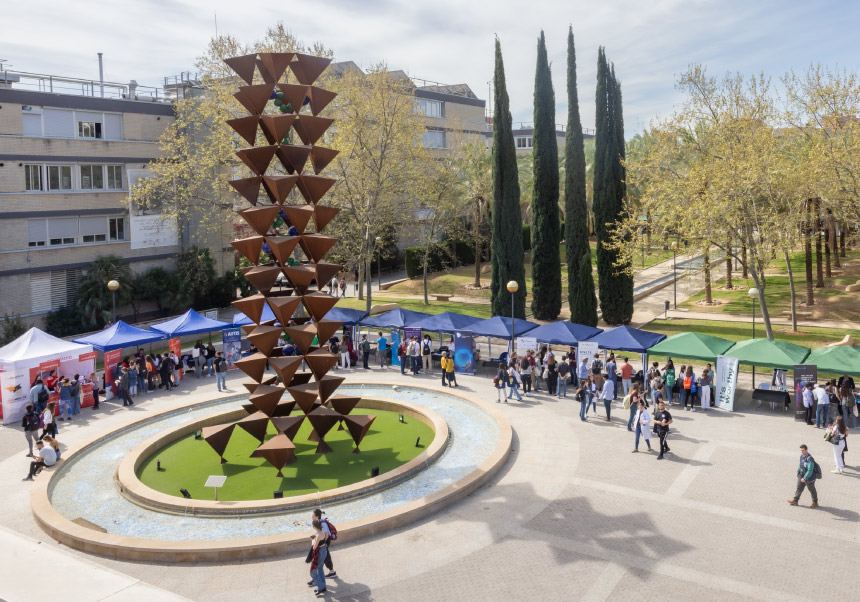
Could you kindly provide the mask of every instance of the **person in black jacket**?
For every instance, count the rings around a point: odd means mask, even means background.
[[[40,425],[39,413],[36,410],[33,404],[27,404],[25,408],[25,413],[22,419],[21,425],[24,431],[25,437],[28,443],[29,450],[26,456],[29,457],[33,457],[33,443],[39,439],[38,432]]]

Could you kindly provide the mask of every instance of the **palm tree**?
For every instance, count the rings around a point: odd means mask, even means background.
[[[132,274],[130,268],[118,255],[106,255],[94,260],[80,284],[78,293],[77,304],[81,311],[88,326],[99,329],[112,320],[113,294],[107,287],[109,280],[117,280],[121,285],[115,293],[117,306],[124,306],[129,302],[132,292]]]

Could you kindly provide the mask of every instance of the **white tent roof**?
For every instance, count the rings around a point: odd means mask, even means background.
[[[4,364],[10,364],[32,360],[52,359],[66,357],[76,357],[81,354],[87,353],[93,350],[92,346],[75,343],[55,337],[33,327],[16,340],[0,349],[0,367]]]

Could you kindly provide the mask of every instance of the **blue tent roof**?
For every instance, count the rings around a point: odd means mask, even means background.
[[[542,325],[529,332],[527,336],[532,338],[536,338],[539,342],[558,345],[567,345],[571,346],[575,345],[579,342],[589,339],[602,332],[602,329],[574,323],[567,321],[559,321],[553,323]]]
[[[202,316],[193,309],[189,309],[185,314],[176,318],[150,326],[151,330],[166,334],[171,337],[175,336],[190,335],[204,333],[222,329],[230,326],[230,323],[212,319]]]
[[[620,326],[615,328],[605,331],[589,339],[589,342],[597,342],[600,348],[635,353],[645,353],[647,350],[666,338],[665,335],[637,329],[627,326]]]
[[[345,326],[354,326],[369,315],[366,311],[361,310],[337,307],[333,307],[325,316],[325,319],[343,322]]]
[[[161,332],[149,331],[137,328],[120,320],[104,330],[94,334],[74,340],[76,343],[92,345],[96,349],[102,352],[129,347],[161,340],[165,340],[167,336]]]
[[[420,319],[427,317],[429,314],[398,308],[361,321],[360,325],[365,326],[383,328],[402,328],[405,326],[412,326],[412,323]]]
[[[496,316],[491,318],[474,323],[468,327],[474,336],[485,336],[508,340],[511,340],[511,318],[507,318],[500,316]],[[520,319],[514,319],[514,337],[519,337],[539,326],[539,324]]]
[[[443,312],[443,313],[426,317],[407,325],[431,332],[454,332],[460,330],[469,330],[471,325],[482,320],[476,317],[452,312]]]
[[[235,326],[241,326],[255,323],[243,313],[238,312],[233,316],[232,325]],[[267,303],[263,308],[261,322],[264,322],[277,319],[269,305]]]

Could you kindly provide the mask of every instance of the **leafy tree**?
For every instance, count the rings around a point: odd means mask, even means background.
[[[568,296],[572,322],[585,324],[584,320],[591,316],[590,310],[583,313],[574,312],[574,307],[585,307],[583,299],[574,299],[581,294],[587,295],[586,288],[588,283],[579,279],[584,276],[590,283],[592,299],[594,295],[594,285],[590,262],[590,250],[588,236],[588,204],[586,184],[586,163],[585,148],[579,111],[576,75],[576,64],[574,38],[571,26],[568,37],[567,78],[568,102],[568,119],[565,137],[564,173],[565,239],[568,268]],[[589,253],[589,268],[586,276],[578,268],[578,258]],[[596,307],[594,313],[596,318]]]
[[[475,278],[474,285],[477,289],[481,287],[481,264],[484,253],[484,247],[489,238],[489,222],[491,213],[492,189],[492,157],[488,155],[484,146],[479,144],[469,143],[463,146],[460,170],[460,187],[465,200],[469,207],[470,235],[474,245],[475,265]]]
[[[178,292],[180,288],[178,279],[174,271],[159,267],[155,267],[148,270],[136,279],[135,293],[144,301],[154,302],[162,316],[168,315],[172,308],[180,304]]]
[[[116,307],[120,308],[128,304],[133,293],[131,285],[133,278],[130,268],[121,257],[114,255],[107,255],[96,258],[91,265],[80,283],[77,300],[77,305],[80,309],[84,317],[84,323],[88,328],[101,329],[112,320],[113,294],[107,287],[109,280],[118,280],[120,287],[115,291]]]
[[[506,89],[504,69],[499,38],[495,42],[494,105],[493,166],[493,197],[491,255],[492,266],[491,299],[493,315],[508,315],[511,304],[511,296],[506,287],[509,281],[514,280],[520,286],[514,296],[514,316],[525,319],[526,286],[522,240],[522,217],[520,211],[520,191],[516,169],[517,165],[508,95]]]
[[[80,309],[77,305],[71,304],[61,307],[48,313],[46,317],[46,332],[57,337],[65,337],[80,334],[89,330]]]
[[[588,249],[579,262],[575,269],[569,266],[569,272],[577,271],[581,284],[570,298],[571,322],[592,326],[596,326],[598,322],[597,307],[597,302],[592,274],[592,266],[590,249]]]
[[[178,290],[182,302],[201,309],[210,304],[208,296],[216,278],[213,259],[210,254],[208,249],[197,247],[191,247],[177,257],[175,272],[179,285]]]
[[[0,328],[0,346],[5,346],[21,336],[28,330],[26,325],[21,318],[20,315],[10,317],[8,314],[4,314],[3,322]]]

